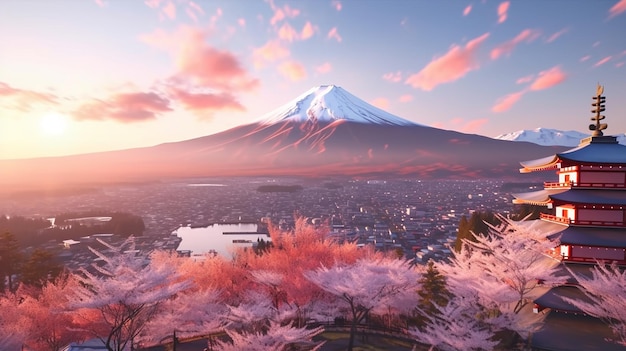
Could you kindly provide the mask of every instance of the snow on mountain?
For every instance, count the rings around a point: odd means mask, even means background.
[[[576,131],[566,131],[544,128],[537,128],[533,130],[522,130],[510,133],[498,135],[495,139],[514,141],[520,141],[529,142],[545,146],[561,146],[574,147],[578,145],[582,139],[591,136],[587,134]],[[626,134],[621,134],[616,136],[618,137],[618,142],[626,145]]]
[[[260,122],[266,124],[270,124],[283,121],[302,122],[310,121],[315,122],[333,122],[339,120],[368,124],[414,126],[418,124],[393,115],[366,102],[351,94],[339,86],[331,85],[322,85],[311,89],[285,105],[263,116]]]

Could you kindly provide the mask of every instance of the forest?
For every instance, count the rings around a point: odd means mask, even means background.
[[[109,351],[139,349],[162,343],[175,331],[178,338],[209,337],[212,350],[320,350],[324,343],[317,338],[326,326],[340,324],[347,327],[350,337],[348,349],[353,350],[355,336],[364,325],[372,325],[401,334],[415,343],[436,350],[523,350],[535,327],[542,323],[542,314],[528,314],[529,303],[542,286],[563,283],[564,277],[558,274],[558,260],[548,254],[557,243],[525,224],[500,217],[497,224],[489,225],[486,234],[476,233],[471,240],[465,239],[449,260],[414,266],[403,259],[348,242],[341,243],[328,238],[328,227],[313,227],[303,218],[298,219],[294,230],[282,231],[270,226],[272,245],[266,245],[263,250],[238,250],[231,261],[215,255],[196,260],[178,256],[175,252],[153,251],[148,262],[135,256],[132,235],[116,246],[102,241],[90,248],[99,263],[79,270],[43,277],[37,284],[23,283],[13,289],[5,286],[0,301],[0,350],[56,350],[73,341],[100,339]],[[626,345],[626,276],[614,267],[599,267],[592,277],[578,277],[589,287],[591,304],[580,307],[590,314],[611,321],[616,342]],[[611,307],[603,310],[592,309],[599,305]]]

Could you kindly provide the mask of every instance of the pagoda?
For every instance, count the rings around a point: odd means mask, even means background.
[[[591,275],[591,269],[599,262],[626,265],[626,146],[619,144],[616,137],[603,135],[608,124],[602,123],[605,100],[603,87],[599,85],[592,102],[593,123],[589,125],[592,135],[582,140],[577,147],[545,158],[522,162],[521,173],[550,170],[556,171],[558,182],[545,182],[542,190],[514,195],[514,204],[528,204],[546,207],[540,215],[540,227],[561,243],[551,253],[562,262],[563,274],[571,277],[565,284],[548,288],[545,293],[534,301],[534,312],[547,314],[542,329],[533,334],[532,345],[535,349],[554,350],[624,350],[624,347],[611,341],[612,334],[608,326],[601,321],[589,316],[562,298],[585,299],[585,295],[580,290],[571,272],[577,275]]]

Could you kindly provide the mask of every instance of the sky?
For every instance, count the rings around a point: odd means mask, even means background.
[[[605,86],[607,135],[626,133],[626,0],[521,0],[517,1],[485,0],[301,0],[295,1],[257,0],[9,0],[0,2],[0,159],[45,157],[141,147],[205,136],[262,119],[267,114],[315,86],[333,84],[386,111],[419,124],[491,137],[519,130],[540,127],[589,133],[591,103],[598,83]]]

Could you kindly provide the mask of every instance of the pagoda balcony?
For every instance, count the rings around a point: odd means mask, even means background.
[[[592,226],[611,227],[626,227],[626,223],[623,221],[614,221],[592,220],[588,220],[572,219],[565,217],[561,217],[549,214],[541,213],[540,218],[544,220],[559,223],[570,225]]]
[[[595,189],[599,188],[604,189],[615,188],[622,189],[626,188],[626,184],[620,183],[610,183],[588,182],[589,183],[581,182],[544,182],[544,188],[548,189],[553,188],[551,189],[558,188],[595,188]]]

